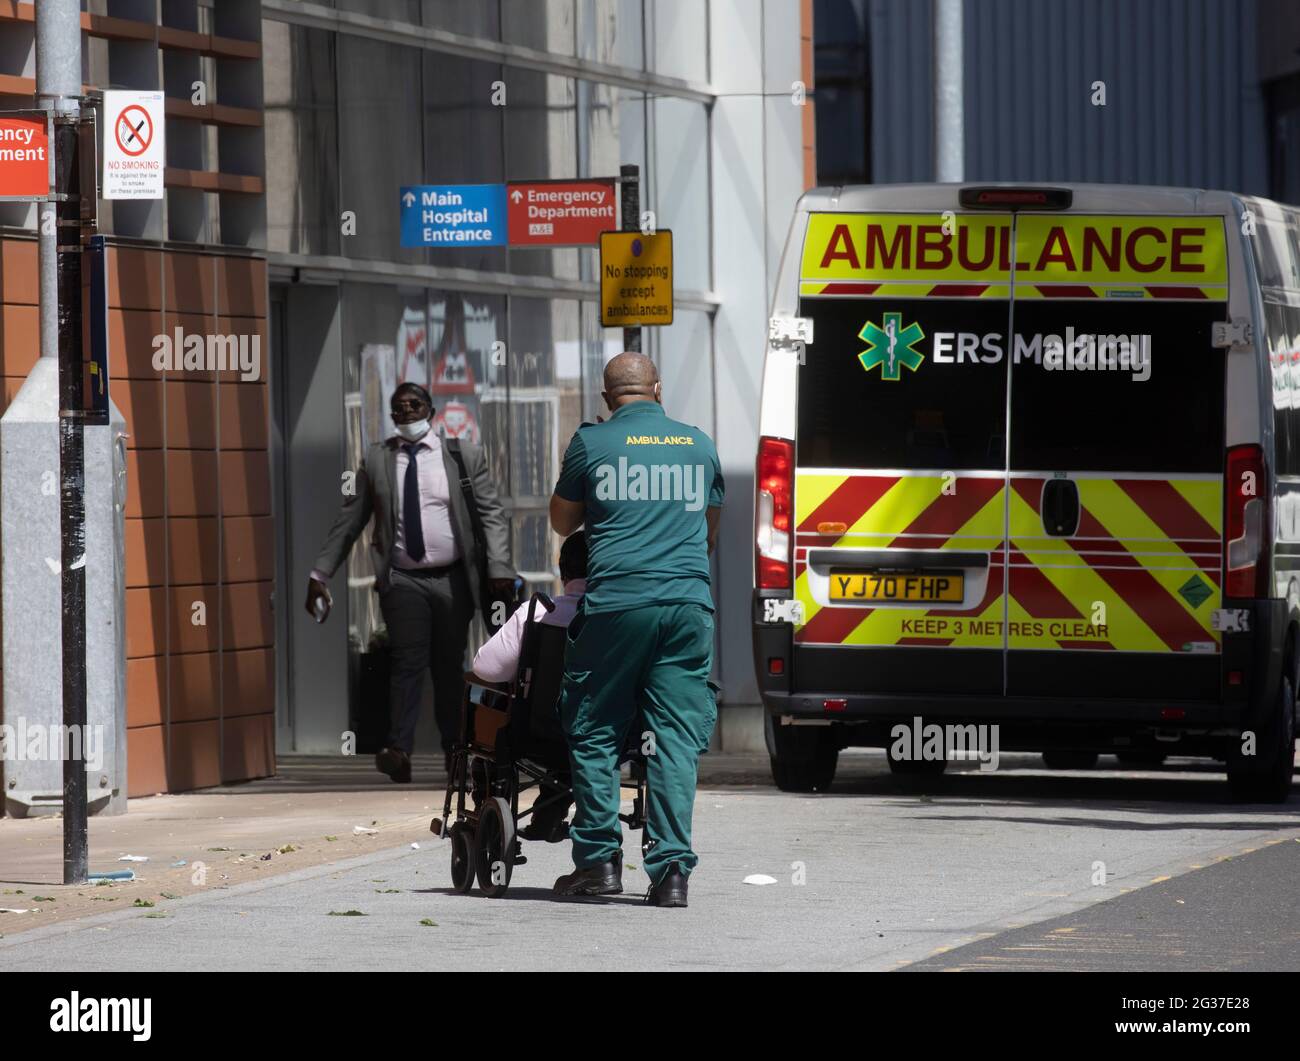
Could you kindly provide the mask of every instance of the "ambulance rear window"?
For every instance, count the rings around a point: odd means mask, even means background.
[[[1009,378],[1012,470],[1219,473],[1222,468],[1224,436],[1224,353],[1211,346],[1211,323],[1225,319],[1224,303],[1186,300],[1016,300],[1013,319],[1009,301],[973,299],[819,299],[803,299],[800,314],[814,320],[814,342],[806,349],[798,380],[798,462],[801,467],[919,470],[999,470],[1005,468]]]
[[[1004,366],[988,352],[969,351],[962,363],[934,362],[935,336],[963,332],[1006,332],[1007,302],[964,300],[806,299],[800,313],[814,320],[814,343],[807,348],[798,383],[798,462],[803,467],[967,470],[1003,468],[1006,383]]]
[[[1211,346],[1212,322],[1226,318],[1224,303],[1144,300],[1016,301],[1014,327],[1019,336],[1060,337],[1063,367],[1051,370],[1029,358],[1013,366],[1011,389],[1011,466],[1012,470],[1218,473],[1223,468],[1225,354]],[[1064,345],[1074,342],[1072,359]]]

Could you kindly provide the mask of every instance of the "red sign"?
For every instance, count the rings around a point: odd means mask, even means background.
[[[507,184],[508,243],[513,246],[562,246],[598,244],[600,232],[617,228],[615,183],[612,179],[579,181],[550,181]]]
[[[47,198],[50,193],[50,162],[47,121],[44,117],[34,118],[0,117],[0,198]]]

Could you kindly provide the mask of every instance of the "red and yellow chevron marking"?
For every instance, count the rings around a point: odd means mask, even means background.
[[[1034,284],[1021,281],[1015,284],[1015,299],[1020,300],[1097,300],[1102,299],[1227,301],[1229,289],[1225,286],[1202,286],[1182,284],[1116,286],[1100,284],[1047,283]],[[804,297],[911,298],[952,298],[1009,299],[1011,291],[1010,285],[954,282],[934,284],[843,281],[802,281],[799,294]]]
[[[1002,477],[915,475],[862,475],[841,473],[798,472],[796,486],[795,597],[803,602],[805,623],[795,630],[795,640],[802,644],[892,645],[925,644],[1001,648],[1002,640],[1004,482]],[[981,600],[971,609],[821,605],[814,596],[807,558],[808,548],[951,548],[990,554],[990,563]]]
[[[1017,283],[1015,287],[1016,300],[1071,299],[1112,299],[1226,301],[1228,297],[1228,286],[1202,286],[1177,284],[1124,286],[1054,283],[1037,284]]]
[[[932,298],[958,298],[1009,299],[1011,290],[1008,284],[969,283],[961,282],[931,283],[835,281],[802,281],[800,285],[800,295],[804,297]]]
[[[1081,514],[1077,535],[1068,539],[1046,537],[1040,513],[1043,478],[1013,475],[1010,509],[1010,597],[1038,621],[1076,617],[1104,632],[1104,646],[1123,651],[1165,652],[1218,651],[1219,636],[1210,626],[1211,613],[1220,603],[1222,482],[1218,479],[1137,479],[1073,476],[1079,490]],[[1023,627],[1009,631],[1010,648],[1053,648],[1046,633]]]
[[[1078,533],[1068,540],[1045,535],[1040,512],[1043,477],[1013,474],[1009,500],[1000,475],[879,475],[800,471],[796,481],[795,596],[803,603],[805,622],[795,630],[795,641],[805,645],[941,645],[1000,648],[1005,641],[1010,648],[1162,652],[1218,651],[1219,637],[1210,627],[1210,614],[1219,605],[1222,485],[1218,478],[1130,479],[1122,477],[1076,476],[1082,512]],[[816,548],[957,549],[988,554],[989,564],[980,600],[972,608],[887,606],[876,608],[825,603],[824,577],[809,569],[808,550]],[[1004,571],[1004,508],[1010,507],[1010,547]]]

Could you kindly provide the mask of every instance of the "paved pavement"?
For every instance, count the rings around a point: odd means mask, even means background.
[[[1159,881],[1272,844],[1292,847],[1300,832],[1300,796],[1284,807],[1233,805],[1221,775],[1187,763],[1140,774],[1047,772],[1037,757],[1008,755],[995,775],[964,767],[924,792],[903,790],[888,776],[881,754],[847,754],[837,787],[827,795],[795,796],[747,783],[702,789],[696,803],[696,845],[702,859],[686,910],[657,910],[638,903],[644,885],[636,836],[627,840],[624,897],[599,903],[555,903],[548,885],[569,867],[567,845],[524,845],[529,864],[518,867],[506,899],[450,894],[448,845],[425,834],[418,851],[404,844],[247,883],[209,886],[175,900],[154,897],[157,905],[9,934],[10,924],[0,920],[0,969],[710,969],[892,969],[937,955],[965,968],[955,948],[1021,927],[1067,916]],[[1130,953],[1126,967],[1161,967],[1162,950]],[[1221,888],[1194,908],[1204,918],[1232,897]],[[1292,963],[1291,948],[1260,957],[1267,968]],[[777,883],[761,887],[742,883],[749,874],[769,874]],[[1213,953],[1202,948],[1187,960],[1213,964]]]

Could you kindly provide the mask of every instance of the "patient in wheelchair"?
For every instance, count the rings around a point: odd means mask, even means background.
[[[564,592],[554,599],[555,609],[552,613],[538,608],[533,620],[567,629],[586,590],[587,546],[585,531],[579,531],[564,539],[559,556],[560,576]],[[521,652],[524,624],[528,621],[527,606],[520,606],[493,636],[474,656],[472,671],[487,682],[507,682],[515,677]]]
[[[554,599],[554,610],[549,612],[539,607],[535,609],[532,621],[567,629],[586,590],[587,542],[585,531],[579,531],[564,539],[559,556],[559,567],[563,593]],[[518,607],[492,638],[481,647],[474,657],[472,668],[474,674],[488,682],[511,682],[518,670],[525,626],[529,619],[529,605]],[[569,800],[548,801],[548,805],[537,810],[521,834],[524,839],[560,841],[566,837],[563,827],[570,805]],[[558,718],[540,720],[539,727],[562,739]],[[555,704],[547,704],[548,709],[554,709]]]

